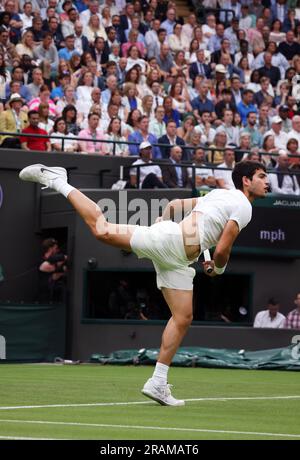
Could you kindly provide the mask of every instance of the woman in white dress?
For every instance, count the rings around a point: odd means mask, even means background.
[[[88,38],[90,44],[93,44],[95,40],[97,37],[101,37],[105,40],[107,40],[107,35],[103,26],[100,22],[100,20],[97,14],[92,14],[89,20],[87,25],[84,30],[83,34]]]
[[[53,138],[51,136],[50,141],[52,150],[59,152],[74,152],[78,151],[78,144],[77,140],[69,139],[65,139],[66,137],[71,138],[76,138],[72,133],[68,133],[67,125],[63,117],[58,117],[55,121],[52,134],[57,137],[59,137],[62,139]],[[62,140],[64,137],[64,144]]]
[[[124,156],[128,156],[129,154],[128,144],[122,144],[119,142],[126,142],[126,138],[121,135],[121,119],[118,117],[113,117],[110,122],[107,129],[107,133],[105,136],[105,140],[114,141],[119,143],[114,143],[110,142],[105,144],[105,151],[107,155]]]

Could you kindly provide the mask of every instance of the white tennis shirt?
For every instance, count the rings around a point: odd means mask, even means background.
[[[229,220],[232,220],[236,222],[240,232],[250,222],[252,215],[252,207],[249,201],[244,194],[244,193],[239,190],[235,189],[228,190],[224,189],[216,189],[204,196],[199,198],[197,203],[191,212],[200,212],[198,220],[198,225],[200,237],[200,243],[202,251],[205,249],[209,249],[217,244],[220,238],[222,231]]]

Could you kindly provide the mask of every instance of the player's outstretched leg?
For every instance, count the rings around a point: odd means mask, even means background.
[[[50,188],[62,194],[67,198],[78,213],[89,227],[94,236],[99,240],[103,242],[122,249],[131,250],[130,241],[134,230],[136,226],[130,225],[121,225],[109,223],[106,219],[98,205],[72,186],[67,181],[67,173],[65,169],[60,167],[50,167],[40,164],[34,164],[23,169],[19,175],[21,180],[39,183],[45,186],[42,188]]]

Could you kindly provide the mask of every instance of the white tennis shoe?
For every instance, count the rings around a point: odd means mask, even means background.
[[[48,188],[53,188],[53,184],[55,180],[59,178],[67,182],[67,172],[65,168],[59,167],[50,167],[40,164],[36,164],[23,168],[19,174],[20,180],[27,181],[39,183],[44,186],[43,189]]]
[[[171,385],[167,384],[163,385],[157,385],[151,377],[145,384],[142,390],[142,394],[152,399],[162,405],[169,406],[181,406],[185,405],[185,401],[176,399],[171,395]]]

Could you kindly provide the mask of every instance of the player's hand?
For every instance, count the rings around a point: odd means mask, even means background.
[[[214,277],[217,275],[214,271],[214,261],[206,261],[202,263],[204,264],[203,265],[204,271],[207,276]],[[212,270],[209,274],[208,269],[212,269]]]

